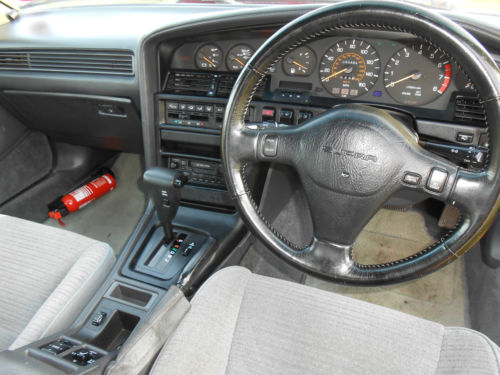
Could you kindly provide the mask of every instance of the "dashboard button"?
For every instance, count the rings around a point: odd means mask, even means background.
[[[214,108],[213,105],[205,105],[205,112],[212,113]]]
[[[437,192],[441,192],[443,189],[445,184],[448,177],[448,173],[445,171],[437,168],[433,168],[427,181],[427,188],[430,190]]]
[[[195,111],[196,106],[193,104],[188,104],[187,106],[187,110],[190,111]]]
[[[225,111],[225,107],[223,106],[216,106],[216,113],[224,113]]]
[[[179,106],[179,104],[175,102],[168,102],[167,105],[167,109],[172,110],[177,110]]]
[[[179,109],[182,110],[186,110],[187,108],[187,104],[185,103],[180,103],[179,105]]]
[[[205,105],[196,105],[196,111],[201,112],[203,112],[205,107],[203,106]]]
[[[460,133],[457,133],[456,139],[458,142],[465,143],[472,143],[473,141],[473,134],[468,133],[464,133],[458,132]]]
[[[271,157],[277,156],[278,140],[277,136],[266,136],[263,143],[263,152],[264,156]]]

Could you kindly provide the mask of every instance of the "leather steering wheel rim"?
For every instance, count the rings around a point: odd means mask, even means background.
[[[413,279],[437,270],[465,254],[486,232],[494,219],[500,203],[500,71],[486,50],[465,30],[447,18],[413,5],[382,1],[353,1],[324,7],[306,14],[282,27],[259,48],[242,71],[234,86],[227,105],[222,132],[222,155],[228,188],[240,213],[250,230],[273,251],[288,262],[313,275],[346,284],[359,285],[381,285]],[[460,168],[450,162],[424,150],[419,146],[417,137],[382,110],[360,105],[345,105],[311,120],[295,129],[264,128],[246,125],[244,119],[255,91],[272,66],[291,50],[309,41],[340,29],[350,29],[369,28],[410,33],[443,50],[465,70],[474,83],[485,110],[490,138],[489,162],[483,171],[472,171]],[[352,255],[352,239],[388,198],[396,191],[405,187],[400,181],[407,168],[414,168],[424,176],[424,180],[417,188],[459,209],[462,215],[456,228],[431,246],[407,258],[386,264],[362,265],[354,261]],[[315,235],[310,245],[302,249],[296,247],[269,224],[253,200],[245,176],[244,169],[248,161],[277,161],[296,167],[307,192],[315,228]],[[303,153],[305,149],[315,152],[317,167],[339,162],[316,149],[329,150],[320,139],[331,139],[335,142],[343,136],[354,140],[347,145],[353,147],[355,141],[369,135],[373,140],[372,154],[362,152],[345,162],[355,171],[365,168],[362,162],[372,162],[373,169],[384,171],[379,167],[387,153],[394,159],[388,140],[395,145],[397,153],[404,152],[404,163],[398,164],[388,157],[392,167],[384,180],[365,177],[362,173],[357,173],[348,189],[335,179],[324,179],[322,175],[331,175],[329,170],[311,171],[312,163]],[[448,177],[444,188],[439,192],[428,190],[425,184],[425,178],[435,168],[447,173]],[[336,212],[349,211],[355,212],[348,222],[345,217],[331,219],[338,227],[327,228],[321,219],[327,214],[327,203],[334,205]],[[278,144],[275,154],[263,151],[263,145],[268,142]],[[323,205],[315,201],[313,195],[321,193],[328,197]],[[367,183],[377,182],[377,187],[367,188]],[[375,146],[380,146],[382,151],[378,152]],[[321,212],[314,216],[314,209]]]

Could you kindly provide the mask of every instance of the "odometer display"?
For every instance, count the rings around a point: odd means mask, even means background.
[[[452,70],[450,61],[444,52],[437,48],[425,43],[420,43],[410,47],[405,47],[396,52],[387,63],[384,74],[384,85],[391,97],[400,103],[410,105],[423,105],[433,101],[447,90],[452,76]]]
[[[347,39],[337,43],[326,51],[321,60],[319,73],[321,82],[325,89],[331,94],[338,97],[347,98],[353,98],[361,95],[370,90],[378,79],[380,71],[380,59],[378,53],[371,45],[364,41],[355,39]]]

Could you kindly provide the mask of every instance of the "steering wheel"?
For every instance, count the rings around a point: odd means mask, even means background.
[[[485,233],[495,217],[499,205],[500,169],[500,72],[490,55],[470,34],[447,18],[413,5],[381,1],[354,1],[324,7],[306,14],[281,28],[262,45],[243,69],[234,86],[227,105],[222,132],[222,154],[228,187],[244,220],[251,231],[278,255],[308,273],[345,284],[360,285],[379,285],[413,279],[437,270],[465,254]],[[308,42],[341,30],[359,28],[384,30],[410,33],[439,48],[465,70],[474,83],[486,113],[490,139],[489,162],[483,170],[476,171],[460,168],[455,164],[424,149],[418,144],[418,135],[382,109],[359,104],[340,105],[296,127],[270,127],[263,124],[245,124],[245,116],[256,89],[272,67],[290,51]],[[352,258],[352,245],[366,224],[392,195],[403,188],[417,190],[457,208],[462,215],[456,227],[433,245],[407,258],[385,264],[361,265]],[[246,164],[253,161],[263,161],[287,164],[295,169],[301,181],[310,208],[314,234],[311,243],[304,248],[297,247],[270,225],[253,199],[245,175]],[[415,186],[404,183],[406,174],[422,176]]]

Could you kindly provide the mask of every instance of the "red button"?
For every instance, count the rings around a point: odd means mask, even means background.
[[[274,117],[275,111],[274,109],[263,109],[262,115],[268,117]]]

